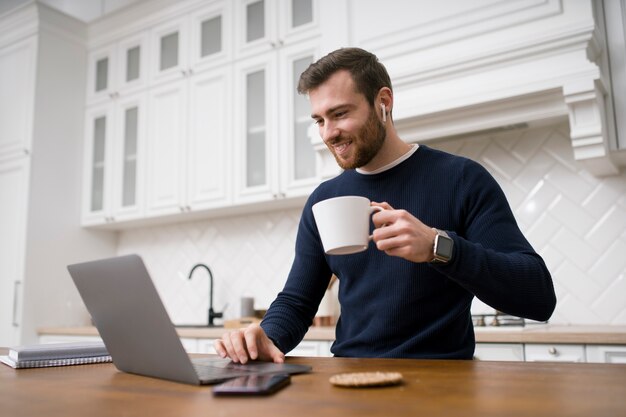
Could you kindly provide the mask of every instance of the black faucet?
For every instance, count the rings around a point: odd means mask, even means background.
[[[209,285],[209,300],[208,321],[208,326],[214,326],[214,318],[223,318],[223,312],[215,312],[213,308],[213,276],[211,271],[209,267],[205,264],[199,263],[194,266],[190,271],[188,279],[191,279],[194,271],[199,267],[206,269],[209,275],[210,280]]]

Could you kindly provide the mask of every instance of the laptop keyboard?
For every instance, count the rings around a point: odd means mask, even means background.
[[[270,362],[252,362],[246,365],[236,364],[227,359],[205,358],[192,358],[192,363],[200,380],[206,380],[220,378],[224,377],[225,379],[240,376],[245,376],[250,374],[269,373],[276,373],[278,365]]]

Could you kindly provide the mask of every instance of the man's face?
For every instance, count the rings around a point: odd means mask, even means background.
[[[324,83],[309,92],[309,96],[312,108],[312,116],[318,125],[320,135],[335,158],[339,166],[344,169],[352,169],[365,166],[372,160],[383,146],[386,135],[385,127],[378,118],[377,114],[362,94],[356,92],[354,83],[348,71],[343,70],[335,73]]]

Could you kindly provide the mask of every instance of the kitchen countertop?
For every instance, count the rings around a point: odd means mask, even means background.
[[[519,416],[622,416],[626,407],[626,364],[539,363],[442,360],[323,358],[288,358],[289,363],[308,365],[313,368],[310,373],[293,376],[291,385],[269,397],[227,398],[213,397],[211,387],[188,385],[119,372],[111,363],[88,365],[16,370],[0,364],[0,401],[4,415],[27,417],[39,415],[66,417],[78,416],[105,417],[123,415],[127,417],[157,415],[161,417],[178,416],[292,416],[297,415],[333,417],[370,416],[477,416],[484,417]],[[398,386],[362,389],[333,387],[328,381],[331,376],[339,373],[368,371],[401,372],[404,382]],[[7,352],[0,348],[0,354]]]
[[[476,327],[476,343],[532,343],[579,344],[626,345],[626,326],[594,325],[563,325],[541,324],[531,324],[524,327]],[[40,336],[45,335],[98,336],[97,328],[90,326],[82,327],[52,327],[40,328],[38,332]],[[179,336],[185,338],[200,338],[213,339],[217,338],[230,329],[218,328],[177,328]],[[333,341],[335,337],[335,327],[311,327],[303,340]]]

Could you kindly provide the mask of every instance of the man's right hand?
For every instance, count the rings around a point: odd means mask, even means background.
[[[215,341],[214,346],[219,356],[223,358],[229,357],[233,362],[245,364],[250,360],[272,361],[276,363],[284,363],[285,356],[274,344],[267,336],[262,328],[257,324],[252,324],[245,328],[225,333],[222,338]]]

